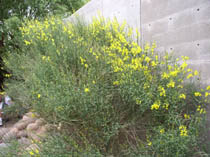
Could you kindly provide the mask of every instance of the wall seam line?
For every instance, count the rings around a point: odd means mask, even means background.
[[[142,24],[142,7],[141,9],[142,4],[142,0],[140,0],[140,6],[139,11],[140,17],[139,15],[140,19],[140,23],[139,28],[140,26],[139,30],[140,28],[140,46],[143,47],[143,37]]]

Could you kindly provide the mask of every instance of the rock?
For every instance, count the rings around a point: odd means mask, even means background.
[[[43,126],[39,129],[38,129],[36,133],[38,134],[36,135],[39,135],[41,137],[45,137],[47,133],[48,129],[46,125],[44,126]]]
[[[0,131],[0,139],[3,138],[4,135],[9,132],[9,128],[1,128]]]
[[[21,130],[23,131],[19,131],[17,134],[17,138],[25,137],[29,136],[28,135],[26,130]]]
[[[28,132],[28,137],[32,139],[33,141],[37,142],[41,140],[41,136],[38,135],[34,133],[30,132]]]
[[[36,118],[29,117],[27,116],[23,116],[23,119],[20,121],[25,122],[27,122],[29,125],[29,123],[33,123],[38,119]]]
[[[2,139],[4,143],[5,142],[8,142],[13,139],[16,139],[17,137],[18,129],[16,128],[12,128],[9,132],[4,135]]]
[[[40,126],[35,123],[32,123],[28,125],[26,129],[28,131],[36,131],[39,127]]]
[[[21,146],[29,146],[31,143],[32,142],[28,139],[24,137],[23,137],[19,139],[18,142]]]
[[[28,124],[28,122],[21,121],[19,122],[14,125],[18,130],[22,130],[26,128]]]
[[[28,137],[29,137],[35,141],[41,141],[42,139],[42,138],[46,137],[47,133],[47,129],[46,125],[44,126],[39,127],[39,129],[35,131],[31,132],[31,131],[26,132],[28,133]]]
[[[22,119],[23,121],[29,119],[31,117],[29,117],[25,115],[24,115]]]
[[[37,119],[35,122],[35,124],[40,125],[38,126],[44,125],[45,121],[44,123],[44,119],[40,118],[41,119]]]

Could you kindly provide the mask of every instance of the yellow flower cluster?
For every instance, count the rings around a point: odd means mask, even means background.
[[[85,93],[90,92],[89,88],[85,88],[84,91],[87,92]]]
[[[205,108],[201,108],[201,106],[200,104],[197,108],[197,111],[201,114],[206,114],[206,109]]]
[[[201,96],[202,96],[200,92],[195,92],[194,94],[196,97]]]
[[[160,101],[157,102],[156,102],[151,106],[151,110],[155,110],[153,109],[158,110],[160,106]]]
[[[179,97],[181,99],[186,99],[186,95],[184,94],[180,94]]]
[[[168,88],[174,88],[175,86],[175,82],[172,80],[170,80],[170,81],[167,85]]]
[[[160,130],[160,133],[163,134],[165,132],[164,128]]]
[[[8,78],[12,76],[12,74],[5,74],[5,78],[6,77]]]
[[[85,68],[88,68],[88,63],[87,65],[86,59],[85,59],[81,57],[80,56],[81,65],[84,65]]]
[[[184,114],[184,118],[186,119],[190,119],[190,115],[186,114]]]
[[[38,93],[37,98],[40,98],[42,96],[39,94]]]
[[[34,149],[34,150],[29,151],[30,156],[33,157],[40,157],[39,150],[38,149]]]
[[[167,111],[169,107],[169,106],[168,102],[167,104],[166,102],[163,106],[163,109],[164,107]]]
[[[50,57],[48,56],[42,56],[42,60],[45,61],[50,61]]]
[[[164,88],[161,86],[159,86],[158,89],[160,93],[160,96],[164,96],[165,97],[166,96],[166,92]]]
[[[180,132],[180,136],[188,136],[187,132],[188,133],[186,126],[182,125],[179,127]]]

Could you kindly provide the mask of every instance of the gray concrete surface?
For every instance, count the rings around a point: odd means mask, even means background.
[[[189,62],[191,67],[200,71],[201,73],[202,83],[205,85],[210,85],[210,0],[93,0],[76,12],[76,14],[66,19],[67,21],[76,15],[81,15],[86,21],[91,21],[92,17],[98,15],[98,11],[103,16],[111,19],[115,17],[117,18],[119,22],[126,20],[128,24],[134,28],[138,29],[141,35],[141,46],[146,42],[152,42],[156,41],[158,46],[157,50],[163,52],[173,52],[175,56],[180,56],[185,55],[191,58]],[[208,115],[208,120],[210,125],[210,108],[209,106]]]

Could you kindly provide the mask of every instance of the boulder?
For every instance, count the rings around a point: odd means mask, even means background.
[[[28,137],[34,141],[37,142],[41,140],[41,136],[39,136],[39,135],[32,132],[28,132]]]
[[[1,128],[0,131],[0,139],[3,138],[4,135],[9,132],[9,128]]]
[[[18,138],[18,143],[22,146],[28,146],[32,143],[31,142],[28,138],[23,137],[19,139]]]
[[[39,125],[40,126],[44,125],[45,124],[44,119],[40,118],[41,119],[37,119],[35,122],[35,124]]]
[[[47,133],[48,129],[46,125],[45,125],[41,127],[36,131],[38,132],[36,132],[38,136],[43,137],[45,137]]]
[[[13,139],[16,139],[17,137],[18,129],[14,127],[15,128],[12,128],[9,132],[4,135],[2,139],[4,143],[5,142],[8,142]]]
[[[26,129],[28,131],[32,131],[32,132],[36,131],[39,127],[40,126],[35,123],[32,123],[28,125]]]
[[[26,122],[27,124],[32,123],[34,123],[37,119],[38,118],[34,118],[27,116],[23,116],[22,120],[20,121],[22,122]]]
[[[22,130],[17,133],[17,138],[25,137],[29,136],[28,135],[26,130]]]
[[[28,124],[28,122],[21,121],[19,122],[14,125],[18,130],[22,130],[26,128]]]

